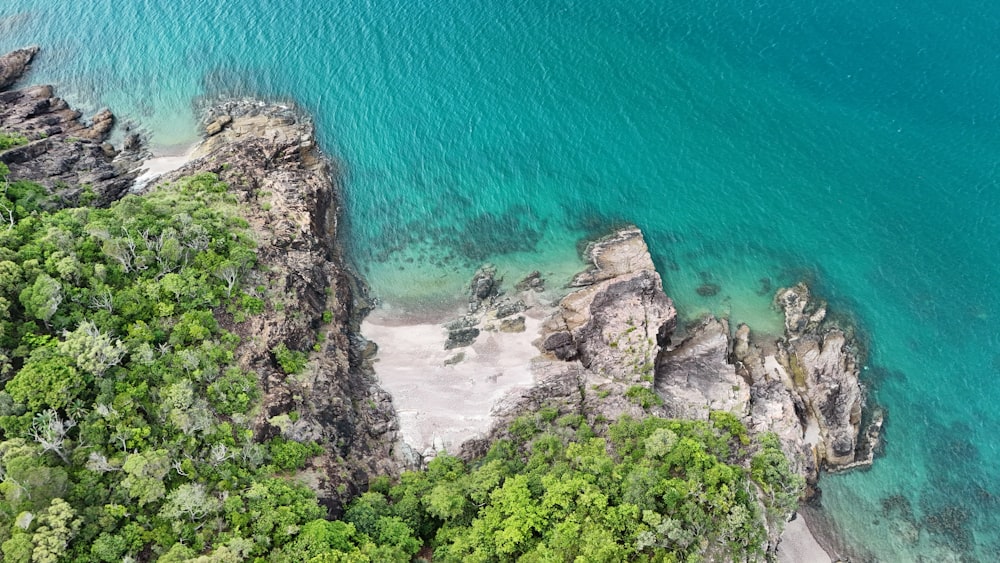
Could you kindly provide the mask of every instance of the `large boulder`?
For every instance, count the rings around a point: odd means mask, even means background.
[[[0,91],[5,90],[14,84],[25,73],[33,59],[40,49],[36,46],[32,46],[13,51],[0,57]]]
[[[654,267],[641,231],[633,226],[620,229],[587,245],[583,257],[590,266],[574,278],[572,291],[561,300],[543,324],[537,344],[543,355],[531,364],[536,380],[535,386],[517,396],[507,398],[495,408],[498,420],[493,437],[499,436],[512,418],[544,405],[555,406],[562,412],[580,413],[593,421],[613,421],[624,415],[640,418],[652,414],[665,415],[661,404],[647,401],[656,394],[653,388],[656,359],[676,327],[676,311],[671,300],[663,293],[661,280]],[[525,291],[533,287],[526,283]]]
[[[729,362],[729,326],[727,320],[708,317],[700,322],[678,346],[662,353],[657,363],[655,384],[657,392],[665,400],[668,413],[671,417],[707,420],[710,410],[722,410],[742,416],[748,414],[750,399],[750,388],[747,382],[737,375],[735,367]]]
[[[670,298],[663,292],[661,279],[654,267],[641,231],[635,227],[627,227],[589,244],[584,256],[592,266],[575,277],[571,285],[579,288],[561,300],[558,311],[546,324],[545,348],[555,352],[553,336],[558,343],[558,350],[575,350],[576,354],[558,353],[567,359],[578,359],[585,367],[603,376],[625,381],[640,382],[647,375],[650,386],[655,359],[662,345],[668,341],[676,326],[676,311]]]

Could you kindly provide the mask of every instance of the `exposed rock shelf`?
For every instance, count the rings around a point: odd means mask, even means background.
[[[557,407],[560,413],[580,413],[596,425],[625,416],[707,419],[712,409],[735,413],[753,433],[776,432],[794,470],[807,479],[806,497],[813,495],[821,467],[836,470],[871,464],[883,418],[879,408],[865,416],[865,390],[859,378],[860,351],[847,330],[826,319],[825,304],[812,299],[804,285],[778,290],[775,304],[786,314],[786,334],[770,342],[752,343],[748,326],[741,325],[733,332],[727,320],[708,317],[684,330],[683,338],[678,338],[677,315],[671,300],[665,295],[640,231],[629,226],[588,245],[584,257],[593,265],[574,279],[572,291],[551,308],[536,304],[527,314],[548,314],[536,341],[540,354],[530,362],[535,384],[510,393],[494,405],[491,415],[495,422],[489,435],[469,436],[460,453],[467,458],[484,454],[492,440],[505,436],[507,425],[516,417],[546,407]],[[771,549],[779,542],[776,530],[771,532]]]
[[[812,299],[804,285],[778,290],[775,302],[787,318],[785,335],[772,341],[751,342],[750,328],[743,324],[733,330],[726,319],[708,317],[680,331],[673,302],[665,294],[640,230],[630,226],[589,244],[584,254],[591,267],[577,275],[559,302],[549,305],[535,298],[531,284],[518,284],[509,296],[488,267],[478,271],[469,286],[470,313],[442,327],[423,325],[422,330],[440,333],[439,350],[426,352],[434,365],[421,365],[418,357],[410,357],[407,368],[441,371],[446,385],[439,398],[424,401],[429,390],[408,386],[409,419],[443,417],[436,426],[446,428],[448,418],[471,390],[461,391],[464,356],[446,350],[470,350],[475,357],[477,338],[498,341],[489,335],[505,325],[497,320],[512,311],[543,322],[529,324],[538,354],[531,358],[519,351],[524,370],[533,374],[533,383],[522,382],[502,394],[502,386],[489,385],[476,391],[486,401],[479,425],[467,426],[465,416],[442,442],[426,432],[407,428],[413,422],[402,421],[402,435],[413,438],[407,446],[426,455],[443,448],[455,454],[463,436],[468,439],[459,450],[467,457],[479,456],[516,416],[548,406],[610,422],[623,416],[707,419],[713,409],[737,414],[752,432],[776,432],[795,470],[815,486],[821,468],[838,470],[871,464],[882,420],[880,408],[865,416],[865,391],[860,379],[859,347],[846,330],[827,320],[825,304]],[[493,423],[491,432],[483,433],[484,421]],[[381,344],[387,348],[398,345],[385,339]],[[489,366],[474,364],[477,371],[489,370]],[[449,384],[446,371],[454,376]]]

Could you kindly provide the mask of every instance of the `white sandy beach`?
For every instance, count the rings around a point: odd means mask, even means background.
[[[142,163],[141,168],[145,170],[134,182],[134,189],[138,191],[164,174],[180,168],[192,160],[198,144],[188,146],[174,147],[158,150],[156,154]]]
[[[447,332],[440,324],[452,319],[441,318],[438,323],[425,322],[403,325],[375,311],[361,326],[364,337],[379,344],[380,348],[374,367],[380,383],[392,395],[399,419],[402,440],[417,452],[422,453],[433,450],[455,453],[464,441],[487,432],[493,421],[491,410],[503,397],[516,390],[529,388],[535,382],[530,363],[540,352],[531,343],[537,337],[542,320],[526,314],[526,331],[519,333],[483,332],[471,346],[444,351]]]

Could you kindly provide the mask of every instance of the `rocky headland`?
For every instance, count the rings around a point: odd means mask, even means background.
[[[583,257],[592,265],[577,276],[554,304],[539,299],[531,278],[506,289],[488,266],[477,273],[469,285],[469,313],[440,326],[423,325],[421,331],[436,331],[439,336],[425,345],[442,347],[437,355],[427,351],[428,365],[412,365],[421,359],[414,353],[407,359],[408,369],[435,369],[430,363],[439,363],[454,378],[440,389],[408,387],[405,402],[411,410],[421,411],[401,420],[403,448],[423,453],[423,463],[442,448],[470,459],[483,455],[496,439],[507,437],[510,423],[524,414],[555,406],[561,414],[580,414],[597,430],[624,416],[707,419],[713,410],[735,413],[752,433],[775,432],[795,472],[806,479],[805,499],[814,498],[821,469],[836,471],[871,464],[882,422],[881,409],[867,407],[865,389],[859,377],[864,354],[848,327],[841,327],[827,317],[825,303],[812,297],[804,284],[777,290],[774,304],[786,318],[784,335],[752,335],[748,325],[731,327],[727,319],[707,317],[681,327],[672,301],[664,292],[640,230],[629,226],[589,244]],[[511,320],[527,318],[536,332],[521,337],[532,341],[537,354],[522,360],[533,377],[501,393],[497,377],[457,391],[458,381],[471,381],[463,366],[469,353],[477,359],[485,341],[496,344]],[[475,435],[460,408],[442,398],[451,397],[461,403],[462,392],[495,397],[488,420],[480,420]],[[384,371],[377,363],[375,368],[388,391],[397,394],[398,365]],[[779,544],[780,526],[770,533],[772,550]],[[460,426],[466,431],[448,434],[443,430]],[[800,522],[794,529],[808,536],[808,530]],[[384,349],[394,346],[393,341],[380,341]],[[448,405],[435,412],[432,405]]]
[[[372,346],[359,336],[358,326],[368,307],[363,286],[345,265],[338,242],[339,172],[315,145],[311,120],[289,107],[243,100],[220,103],[208,110],[203,139],[181,167],[145,182],[146,190],[206,171],[227,183],[256,239],[257,267],[245,273],[244,285],[265,302],[265,313],[238,319],[221,308],[216,314],[222,325],[242,339],[236,351],[238,366],[256,374],[264,399],[251,425],[258,442],[279,435],[291,440],[322,443],[325,451],[297,476],[312,486],[325,506],[336,514],[345,500],[358,494],[374,475],[399,473],[392,451],[395,443],[396,419],[389,396],[376,385],[364,358]],[[117,150],[106,141],[116,118],[106,109],[86,121],[47,85],[0,92],[0,131],[22,137],[25,141],[0,153],[0,160],[10,168],[12,178],[35,181],[48,189],[61,205],[107,205],[134,190],[148,153],[135,133],[127,136],[124,149]],[[28,48],[0,57],[0,84],[10,86],[26,72],[38,48]],[[279,367],[274,351],[282,347],[309,355],[303,373],[287,376]]]
[[[290,440],[321,443],[325,450],[298,476],[313,486],[322,502],[335,513],[345,500],[359,494],[374,476],[398,474],[392,451],[396,440],[396,419],[389,395],[376,385],[365,357],[371,353],[370,345],[359,335],[358,325],[368,309],[364,286],[346,266],[339,246],[338,219],[341,205],[338,169],[317,148],[310,119],[292,108],[241,99],[217,104],[206,113],[205,138],[192,153],[192,161],[152,182],[153,187],[201,172],[212,172],[229,185],[256,239],[258,266],[243,283],[254,288],[267,305],[265,313],[237,322],[230,317],[223,322],[242,339],[236,353],[239,365],[257,374],[263,397],[262,408],[252,425],[257,439],[264,440],[279,434]],[[289,376],[279,368],[274,351],[281,345],[294,352],[309,353],[304,372]]]

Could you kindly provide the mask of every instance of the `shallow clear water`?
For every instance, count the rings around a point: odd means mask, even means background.
[[[671,1],[541,0],[534,2],[233,0],[204,2],[6,0],[0,7],[0,51],[34,42],[45,47],[29,80],[56,83],[60,93],[85,109],[109,106],[121,117],[147,128],[159,148],[193,141],[193,100],[222,94],[294,99],[315,116],[321,143],[346,169],[346,209],[352,255],[387,308],[410,310],[450,300],[483,261],[495,262],[512,280],[537,267],[557,284],[578,267],[575,241],[623,221],[643,227],[668,289],[685,315],[719,311],[767,331],[777,326],[768,289],[803,277],[857,321],[871,339],[870,384],[889,412],[885,454],[871,471],[823,477],[824,505],[849,539],[885,561],[906,561],[947,549],[977,560],[996,560],[1000,551],[1000,462],[998,314],[1000,175],[1000,6],[987,1]],[[704,282],[720,285],[719,295],[704,299],[695,290]]]

